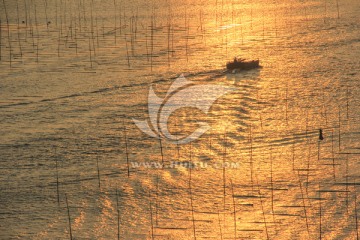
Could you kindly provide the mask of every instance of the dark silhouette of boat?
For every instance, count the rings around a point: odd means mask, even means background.
[[[227,63],[226,66],[228,70],[237,70],[235,69],[244,70],[248,70],[261,67],[260,66],[259,64],[259,60],[255,60],[247,61],[244,59],[240,59],[236,57],[235,57],[233,61]]]

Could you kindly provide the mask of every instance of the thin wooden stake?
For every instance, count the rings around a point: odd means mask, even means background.
[[[130,170],[129,157],[128,146],[127,137],[127,133],[126,129],[125,122],[123,122],[123,126],[124,130],[123,128],[125,143],[125,151],[126,155],[127,167],[127,174],[129,178],[130,176]]]
[[[302,199],[304,214],[306,222],[307,231],[309,236],[310,236],[310,234],[308,220],[306,208],[304,195],[302,185],[301,183],[299,171],[298,172],[298,177],[300,189],[301,191]]]
[[[321,197],[321,192],[320,183],[319,185],[319,236],[320,240],[322,239],[322,212]]]
[[[154,231],[153,216],[152,208],[151,195],[149,191],[149,202],[150,214],[151,230],[151,234],[152,240],[154,240]]]
[[[99,190],[101,190],[101,185],[100,172],[98,158],[98,156],[96,156],[97,171],[98,181]]]
[[[67,210],[68,217],[69,229],[70,240],[74,239],[73,238],[72,234],[71,221],[70,212],[68,202],[67,194],[65,194],[65,195]]]
[[[117,208],[117,239],[120,240],[120,213],[119,204],[118,193],[118,189],[116,189],[116,200],[117,206],[116,204]]]
[[[20,37],[20,26],[19,11],[19,7],[18,0],[17,1],[17,29],[18,41],[20,53],[21,59],[23,55],[22,51],[22,47]],[[0,51],[0,61],[1,59],[1,49]],[[1,47],[1,39],[0,41],[0,49]],[[0,27],[0,33],[1,31],[1,26]],[[0,34],[0,39],[1,37],[1,32]],[[1,25],[1,21],[0,20],[0,25]]]
[[[57,195],[57,200],[59,207],[60,205],[60,201],[59,186],[59,179],[58,166],[58,162],[56,154],[56,147],[55,150],[55,154],[56,170],[56,179]]]
[[[231,189],[232,193],[233,207],[234,227],[234,239],[236,240],[237,238],[237,224],[236,211],[235,198],[233,186],[232,179],[230,179]]]
[[[257,178],[256,177],[257,181],[258,192],[260,200],[260,201],[262,212],[263,219],[265,227],[267,239],[268,240],[270,239],[267,225],[265,214],[263,203],[263,201],[260,189],[259,183]]]
[[[3,0],[4,9],[6,17],[7,26],[8,36],[9,52],[9,57],[10,69],[12,66],[12,48],[11,43],[10,28],[8,15],[6,6],[5,1],[6,0]]]
[[[2,61],[2,23],[0,18],[0,61]]]
[[[333,173],[334,180],[336,180],[335,166],[335,162],[334,147],[334,131],[332,128],[332,136],[331,140],[332,144],[331,143],[332,153]]]
[[[340,153],[341,150],[341,112],[340,107],[339,105],[338,120],[338,149]]]
[[[355,239],[359,240],[359,232],[358,223],[357,208],[357,200],[356,185],[354,185],[355,190],[354,193],[355,194],[354,197],[354,212],[355,218],[356,232],[356,236],[357,238]]]
[[[190,202],[192,218],[193,232],[193,234],[194,240],[196,240],[196,227],[195,222],[194,209],[193,202],[192,185],[192,166],[193,168],[192,159],[192,145],[190,142],[190,158],[189,163],[190,161],[189,172],[189,186]]]
[[[162,139],[160,135],[159,138],[159,144],[161,156],[162,166],[164,166],[164,156],[163,152]]]
[[[220,215],[220,211],[218,207],[217,208],[218,223],[219,227],[220,239],[223,240],[221,222]]]

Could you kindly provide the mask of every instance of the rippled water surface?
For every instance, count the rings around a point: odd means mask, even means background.
[[[5,0],[0,3],[0,119],[1,123],[0,162],[0,239],[357,239],[360,203],[357,193],[360,182],[359,158],[360,148],[359,96],[360,42],[360,2],[355,0],[271,1],[266,0],[254,1],[195,1],[53,0]],[[225,72],[225,63],[235,56],[260,60],[262,68],[236,73]],[[174,141],[154,138],[142,132],[132,119],[154,123],[176,136]],[[208,112],[200,110],[213,98],[202,91],[207,86],[232,89],[215,99]],[[209,130],[198,139],[182,144],[181,140],[197,130],[201,124],[208,124]],[[191,84],[179,89],[189,93],[184,95],[171,94],[182,73]],[[161,119],[162,113],[177,107],[167,120]],[[153,115],[156,98],[164,106]],[[150,86],[158,97],[149,97]],[[319,140],[319,128],[323,133],[324,140]],[[189,92],[189,85],[198,91]]]

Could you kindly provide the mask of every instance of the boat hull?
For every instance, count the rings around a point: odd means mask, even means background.
[[[259,60],[254,60],[256,61],[240,61],[228,62],[226,65],[227,69],[230,70],[240,69],[241,70],[248,70],[260,67],[259,62]]]

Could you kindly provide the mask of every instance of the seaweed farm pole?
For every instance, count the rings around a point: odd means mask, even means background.
[[[167,42],[167,49],[168,47],[167,51],[168,63],[168,67],[170,67],[170,58],[171,60],[170,55],[170,41],[171,25],[170,21],[169,19],[168,27]]]
[[[262,212],[263,219],[265,227],[267,239],[268,240],[270,239],[269,236],[267,225],[265,214],[263,203],[262,197],[259,184],[257,177],[256,178],[257,182],[258,192],[260,200]]]
[[[327,12],[327,0],[324,0],[325,5],[324,6],[324,24],[326,22]]]
[[[124,130],[123,128],[124,133],[125,145],[126,160],[127,162],[127,173],[128,177],[130,177],[130,173],[129,158],[128,148],[127,135],[126,129],[125,122],[123,122],[123,126]]]
[[[28,19],[28,13],[26,0],[24,0],[25,15],[25,19],[26,31],[25,29],[26,39],[27,37],[27,33]]]
[[[341,110],[339,105],[338,118],[338,149],[340,153],[341,150]]]
[[[73,239],[71,225],[71,220],[69,207],[68,202],[67,194],[65,194],[66,204],[68,217],[69,227],[70,240],[71,240]]]
[[[116,198],[117,214],[117,239],[120,240],[120,215],[119,204],[118,193],[118,189],[116,189]]]
[[[98,160],[98,156],[96,156],[97,171],[98,181],[99,190],[101,190],[101,186],[100,173],[99,164]]]
[[[285,105],[285,109],[286,107],[285,111],[286,119],[285,117],[287,126],[288,124],[288,83],[286,83],[286,90]]]
[[[320,159],[320,152],[321,146],[321,142],[322,141],[318,140],[318,155],[317,153],[318,157],[318,162]]]
[[[17,1],[17,29],[18,41],[20,52],[21,59],[23,55],[22,53],[22,49],[20,37],[20,26],[19,11],[19,7],[18,0]],[[1,59],[1,53],[0,54],[0,61]],[[0,34],[0,39],[1,37],[1,32]],[[0,41],[0,46],[1,44],[1,39]],[[0,28],[0,33],[1,31],[1,27]],[[1,21],[0,24],[1,25]],[[1,48],[1,45],[0,47]],[[1,52],[1,50],[0,51]]]
[[[114,14],[115,12],[114,21],[114,36],[115,44],[116,46],[117,40],[117,11],[116,0],[112,1],[114,2]]]
[[[307,230],[309,236],[310,236],[309,227],[306,208],[304,197],[304,194],[300,178],[299,170],[298,172],[298,176],[299,184],[301,192],[303,207],[305,217]]]
[[[340,19],[340,15],[339,6],[339,2],[340,1],[336,0],[336,5],[337,9],[338,19]]]
[[[146,26],[145,29],[145,35],[144,33],[145,37],[145,46],[146,52],[147,62],[151,61],[150,60],[149,57],[148,42],[148,26]]]
[[[60,44],[61,38],[60,29],[58,29],[58,46],[57,51],[58,49],[57,53],[58,51],[58,58],[60,58]]]
[[[235,199],[233,186],[232,179],[230,179],[231,188],[232,194],[233,206],[234,222],[234,239],[236,240],[237,238],[237,231],[236,210]]]
[[[55,24],[57,28],[58,26],[58,0],[55,0]],[[24,0],[25,4],[26,7],[26,0]]]
[[[270,176],[271,192],[271,208],[272,212],[273,222],[275,222],[274,211],[274,192],[273,175],[273,162],[272,151],[272,147],[270,150]]]
[[[75,46],[76,55],[78,55],[78,49],[77,34],[77,25],[75,20],[74,27],[74,32]]]
[[[277,27],[278,29],[277,24],[277,12],[275,9],[274,25],[275,23],[275,36],[278,37],[278,30]],[[277,8],[276,4],[277,4],[276,0],[274,1],[275,7],[276,10]]]
[[[91,28],[91,35],[92,43],[92,47],[94,54],[95,58],[96,56],[96,50],[95,46],[94,27],[93,12],[93,0],[92,0],[90,4],[90,12],[91,22],[90,20]]]
[[[226,155],[226,140],[227,140],[226,136],[226,132],[225,131],[224,138],[224,144],[223,161],[222,171],[223,179],[223,204],[224,210],[225,212],[226,198],[226,171],[225,167]]]
[[[60,205],[60,201],[59,186],[59,180],[58,165],[58,160],[56,154],[56,147],[55,150],[55,154],[56,170],[56,180],[57,196],[57,200],[59,207]]]
[[[127,42],[126,33],[124,33],[124,37],[126,48],[126,53],[128,66],[130,69],[130,62],[129,51]]]
[[[192,145],[190,141],[190,158],[189,163],[190,161],[189,168],[189,185],[190,201],[192,217],[193,231],[194,240],[196,240],[196,229],[195,222],[194,211],[193,202],[192,187],[191,183],[192,179],[192,166],[193,168],[192,161]]]
[[[265,14],[263,9],[262,20],[262,26],[263,38],[263,42],[265,39],[265,15],[264,17]]]
[[[150,44],[150,58],[151,72],[153,69],[153,53],[154,45],[153,47],[154,43],[154,7],[153,7],[151,19],[151,34],[150,41],[151,39]]]
[[[219,227],[220,235],[221,238],[219,239],[223,240],[222,231],[221,223],[220,216],[220,211],[218,207],[217,208],[218,223]]]
[[[160,206],[159,201],[159,175],[156,175],[156,192],[155,207],[155,221],[157,227],[158,225],[158,216],[159,204]]]
[[[240,10],[239,18],[240,22],[240,28],[241,32],[240,30],[241,34],[242,44],[244,44],[244,38],[243,31],[242,16],[242,11]]]
[[[319,239],[321,240],[322,238],[322,212],[321,197],[321,193],[320,182],[319,184]]]
[[[122,33],[122,16],[121,12],[122,6],[122,1],[120,0],[120,7],[119,5],[120,10],[118,11],[120,11],[119,18],[119,24],[120,36]]]
[[[335,163],[334,148],[334,130],[332,129],[331,145],[332,151],[332,159],[333,165],[332,163],[333,167],[333,174],[334,180],[336,179],[335,170]]]
[[[151,195],[149,190],[149,200],[150,216],[151,230],[151,234],[152,240],[154,240],[154,230],[153,217],[152,208]]]
[[[46,19],[47,29],[49,35],[49,24],[47,10],[47,0],[44,0],[45,15]]]
[[[98,17],[96,16],[95,20],[96,34],[97,43],[97,47],[100,48],[99,40],[99,36],[98,23]]]
[[[38,64],[39,60],[39,35],[38,24],[37,17],[36,4],[34,4],[35,25],[37,34],[36,52],[36,61]]]
[[[347,120],[349,120],[349,92],[350,94],[349,90],[349,86],[347,84],[346,98],[346,102],[347,116]]]
[[[9,51],[10,59],[9,57],[10,69],[12,66],[12,51],[11,42],[10,31],[9,20],[6,6],[5,1],[6,0],[3,0],[4,9],[6,17],[7,26],[8,36]]]
[[[249,133],[250,149],[250,169],[251,179],[252,191],[253,189],[253,145],[252,128],[252,124],[250,124],[249,129]]]
[[[357,199],[356,186],[354,183],[354,190],[355,188],[354,194],[355,192],[354,199],[354,212],[355,218],[356,234],[357,238],[355,239],[359,240],[359,234],[358,223],[357,208]]]
[[[349,168],[348,161],[348,156],[346,153],[346,162],[345,177],[345,182],[346,180],[345,184],[346,198],[346,209],[348,214],[349,206],[349,192],[348,185],[349,187],[348,177],[349,179],[348,174],[348,166]]]
[[[189,24],[187,18],[187,7],[186,5],[185,12],[185,21],[186,37],[186,44],[185,48],[186,54],[186,59],[188,62],[188,48],[189,32]]]
[[[294,141],[292,143],[292,162],[293,170],[295,170],[295,138]]]
[[[91,41],[91,37],[89,35],[89,54],[90,62],[91,70],[93,68],[92,57]]]
[[[0,18],[0,61],[2,61],[2,23]]]
[[[163,147],[161,138],[159,135],[159,142],[161,157],[162,164],[164,167],[164,160]]]

